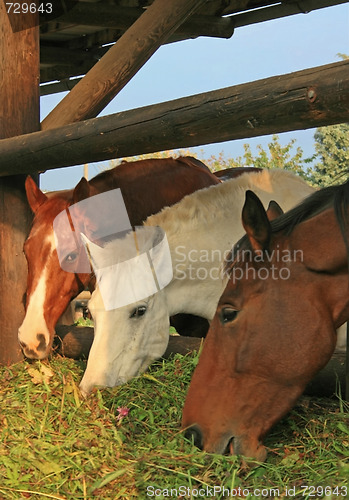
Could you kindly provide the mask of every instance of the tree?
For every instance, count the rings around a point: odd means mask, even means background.
[[[257,145],[257,155],[252,153],[251,147],[248,143],[244,143],[244,154],[235,158],[225,158],[223,151],[217,156],[212,156],[208,158],[199,158],[213,171],[229,168],[251,166],[265,169],[280,168],[291,171],[298,175],[311,184],[317,187],[323,187],[335,183],[342,183],[349,178],[349,123],[342,124],[318,128],[315,133],[315,154],[310,158],[304,158],[302,148],[296,145],[296,139],[292,139],[284,146],[280,144],[278,135],[273,135],[266,150],[262,145]],[[128,162],[148,158],[157,158],[176,157],[183,155],[198,156],[197,154],[189,150],[173,150],[127,158]],[[118,164],[121,160],[110,162],[110,169]]]
[[[322,187],[332,184],[341,183],[349,179],[349,122],[331,126],[318,128],[315,133],[315,152],[314,159],[320,160],[308,171],[313,182]]]
[[[349,123],[342,124],[318,128],[314,134],[316,155],[315,153],[313,160],[319,159],[320,161],[313,166],[309,171],[312,182],[320,187],[323,187],[332,184],[345,182],[349,177]],[[349,59],[347,54],[338,53],[337,56],[343,60]]]
[[[213,170],[219,170],[227,168],[241,167],[250,166],[267,169],[282,168],[293,172],[308,180],[308,171],[305,167],[310,160],[303,158],[303,152],[302,148],[298,146],[295,151],[293,149],[297,139],[292,139],[289,143],[284,146],[280,144],[278,135],[273,135],[271,142],[268,143],[268,150],[265,150],[261,145],[257,145],[257,156],[253,155],[250,145],[246,143],[244,145],[244,153],[242,157],[225,159],[222,152],[218,157],[213,156],[207,160],[202,160]]]

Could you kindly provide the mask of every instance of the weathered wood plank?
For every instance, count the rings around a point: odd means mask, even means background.
[[[23,243],[28,232],[31,215],[26,199],[24,188],[24,175],[1,178],[0,183],[0,338],[0,364],[9,364],[19,361],[22,357],[17,338],[18,328],[23,319],[24,313],[23,297],[25,292],[27,267],[23,252]],[[4,138],[28,133],[39,129],[39,31],[37,26],[29,29],[13,32],[10,22],[5,9],[5,3],[0,1],[0,76],[1,88],[0,111],[0,137]],[[21,25],[23,15],[17,14],[18,18],[11,19]],[[34,14],[24,14],[26,22]]]
[[[93,119],[55,129],[0,141],[0,176],[12,173],[28,173],[85,163],[148,153],[175,148],[185,148],[205,144],[327,125],[348,121],[349,111],[349,60],[285,75],[274,77],[142,108]]]
[[[84,77],[42,122],[42,130],[46,130],[97,116],[126,84],[161,45],[197,8],[204,4],[206,0],[171,0],[155,0],[106,54],[91,69]]]
[[[329,397],[336,393],[339,383],[341,387],[343,396],[345,388],[345,353],[336,351],[329,362],[324,369],[320,371],[308,385],[304,393],[308,395]],[[57,326],[56,349],[59,354],[76,359],[87,358],[93,339],[93,328],[85,328],[69,326]],[[175,336],[171,336],[169,340],[169,345],[163,357],[167,358],[172,354],[179,353],[184,355],[193,351],[199,351],[201,344],[205,340],[200,338]]]

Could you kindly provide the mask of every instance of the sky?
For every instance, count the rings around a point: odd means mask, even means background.
[[[234,34],[229,40],[204,37],[162,46],[103,111],[99,116],[106,115],[222,88],[340,61],[339,53],[349,55],[349,3],[323,9],[305,14],[301,14],[236,29]],[[190,150],[203,160],[213,155],[218,156],[222,151],[226,159],[243,155],[243,143],[249,143],[254,153],[259,143],[266,149],[271,136],[265,136],[201,146]],[[48,171],[40,176],[40,187],[45,190],[73,188],[83,175],[83,166],[75,166],[62,169]],[[285,145],[292,139],[296,139],[295,147],[299,146],[303,149],[305,157],[310,157],[314,152],[314,129],[279,134],[280,144]],[[41,97],[41,120],[51,111],[67,93]],[[109,166],[109,161],[89,164],[89,177],[92,177]]]

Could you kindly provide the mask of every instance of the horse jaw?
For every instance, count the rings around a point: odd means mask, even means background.
[[[145,371],[151,362],[161,357],[166,349],[169,337],[169,317],[167,313],[159,313],[164,309],[163,302],[163,294],[160,292],[139,302],[112,310],[105,311],[99,288],[97,286],[89,303],[89,308],[95,324],[94,337],[93,343],[90,351],[86,370],[80,384],[81,393],[86,397],[94,387],[114,387],[122,384]],[[147,313],[140,317],[130,317],[137,306],[146,307],[149,314],[145,328],[144,323]],[[154,322],[157,326],[160,320],[161,326],[154,332]]]

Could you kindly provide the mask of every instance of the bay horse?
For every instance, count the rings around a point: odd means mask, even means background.
[[[95,322],[94,339],[89,355],[87,367],[80,385],[83,394],[88,394],[94,386],[113,386],[121,384],[145,370],[152,361],[160,357],[165,351],[169,338],[169,317],[178,313],[196,314],[209,320],[213,318],[219,298],[224,289],[225,280],[221,275],[221,265],[225,255],[243,233],[240,216],[246,190],[251,189],[257,192],[265,204],[274,199],[288,209],[315,191],[300,178],[284,170],[267,170],[257,173],[244,174],[235,179],[196,192],[186,197],[174,206],[166,208],[159,213],[148,218],[142,228],[138,230],[137,238],[145,240],[143,256],[157,246],[158,233],[154,230],[154,238],[142,236],[142,230],[158,227],[165,232],[171,257],[173,278],[169,284],[156,293],[121,307],[111,308],[105,303],[106,297],[100,290],[107,288],[108,297],[123,297],[124,290],[120,288],[120,283],[126,283],[125,288],[131,282],[136,292],[144,284],[143,280],[137,280],[137,276],[131,279],[132,269],[128,265],[126,276],[122,275],[121,267],[116,266],[112,269],[112,256],[122,259],[135,239],[133,234],[109,243],[103,248],[91,242],[87,244],[95,272],[98,276],[98,284],[89,303],[89,308]]]
[[[246,201],[242,211],[242,222],[246,235],[237,243],[226,261],[225,267],[229,280],[221,297],[190,384],[183,411],[182,426],[199,447],[209,452],[240,454],[262,461],[266,458],[266,450],[262,443],[264,437],[274,424],[292,408],[307,384],[329,361],[336,345],[336,329],[349,319],[348,271],[349,245],[349,182],[339,186],[326,188],[315,193],[292,210],[271,221],[258,197],[252,192],[246,192]]]
[[[28,202],[34,214],[34,218],[30,233],[24,245],[24,250],[28,265],[28,274],[26,298],[26,314],[17,334],[24,353],[29,358],[43,359],[50,353],[57,321],[66,309],[71,300],[87,287],[91,277],[89,272],[81,273],[74,272],[78,260],[83,258],[84,253],[83,246],[79,247],[78,252],[71,252],[67,257],[64,271],[59,262],[53,232],[53,222],[58,214],[88,197],[120,187],[130,221],[132,226],[140,225],[150,215],[156,213],[164,207],[176,203],[186,195],[202,188],[221,183],[203,163],[193,157],[180,157],[176,159],[171,158],[142,160],[133,162],[124,162],[115,168],[102,172],[88,182],[83,177],[74,189],[45,194],[39,189],[30,176],[25,183]],[[84,227],[76,227],[77,235]],[[81,222],[86,227],[86,220]]]

